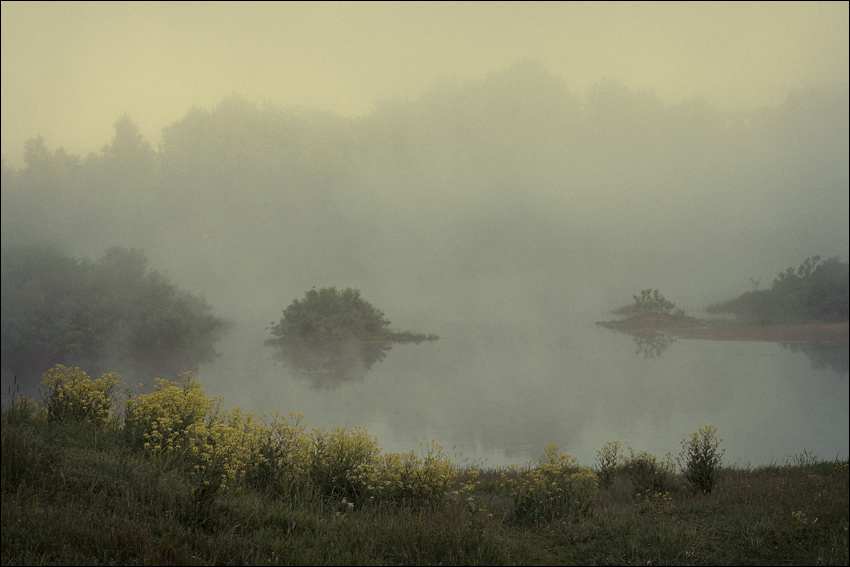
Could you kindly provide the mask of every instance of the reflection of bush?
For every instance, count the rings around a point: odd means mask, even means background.
[[[809,358],[814,369],[824,370],[829,369],[840,375],[850,373],[850,354],[847,343],[834,344],[830,343],[802,342],[788,342],[784,343],[780,343],[784,348],[788,348],[793,352],[800,352],[804,354]]]
[[[282,363],[297,377],[311,379],[315,386],[334,386],[343,382],[360,379],[370,370],[375,363],[384,359],[392,346],[389,341],[364,343],[353,339],[323,345],[295,344],[281,345],[273,357]]]
[[[633,333],[633,339],[637,347],[636,354],[643,353],[644,358],[655,358],[660,356],[669,346],[675,342],[675,338],[671,335],[649,332]]]

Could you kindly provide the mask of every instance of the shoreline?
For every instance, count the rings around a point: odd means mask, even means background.
[[[850,324],[843,322],[841,323],[804,324],[795,325],[791,324],[761,326],[731,327],[707,327],[687,328],[679,330],[674,333],[678,338],[701,340],[730,340],[785,342],[847,343],[850,336]]]
[[[676,321],[673,317],[657,316],[637,319],[628,319],[620,321],[598,322],[597,324],[616,330],[636,334],[664,334],[683,339],[700,340],[782,342],[830,343],[850,343],[850,322],[807,324],[788,324],[757,326],[697,326]]]

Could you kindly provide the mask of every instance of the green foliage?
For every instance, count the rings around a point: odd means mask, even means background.
[[[207,397],[203,388],[194,373],[186,372],[181,375],[179,381],[171,381],[160,378],[155,378],[155,392],[130,397],[127,401],[125,428],[129,437],[154,454],[180,451],[185,445],[193,426],[204,422],[216,401]]]
[[[312,441],[306,431],[306,425],[302,423],[304,417],[300,414],[291,413],[287,416],[276,412],[261,417],[264,427],[258,431],[257,447],[258,462],[253,475],[248,479],[254,487],[267,489],[277,495],[288,498],[294,498],[309,485],[312,462]]]
[[[266,344],[279,345],[296,344],[300,347],[313,347],[339,344],[354,340],[365,342],[381,342],[389,336],[386,329],[390,324],[382,312],[360,297],[359,290],[348,288],[338,292],[334,286],[318,290],[314,289],[307,291],[303,300],[295,300],[284,310],[281,320],[272,326],[271,331],[275,339],[270,339]]]
[[[716,434],[716,427],[708,424],[681,441],[682,449],[679,459],[679,463],[683,470],[684,477],[694,492],[711,493],[717,481],[721,464],[722,455],[725,450],[719,450],[719,446],[722,441]]]
[[[743,294],[736,298],[710,307],[708,311],[735,313],[742,321],[753,324],[805,323],[818,322],[835,322],[848,321],[850,288],[850,265],[839,262],[837,256],[824,260],[817,255],[808,258],[795,270],[792,266],[779,273],[772,283],[770,289],[754,290]]]
[[[368,434],[366,430],[359,426],[352,429],[338,428],[328,432],[320,428],[313,431],[310,477],[311,481],[321,494],[332,499],[346,499],[354,501],[362,500],[366,487],[358,478],[358,474],[362,474],[363,469],[369,469],[375,465],[380,453],[376,438]]]
[[[605,488],[610,487],[617,472],[622,469],[625,462],[625,458],[620,451],[620,443],[615,441],[606,443],[603,448],[597,451],[595,471],[599,480],[599,484],[601,488]]]
[[[634,302],[632,308],[633,313],[641,315],[647,315],[652,314],[657,315],[664,314],[668,314],[675,309],[675,304],[665,299],[661,293],[656,289],[645,289],[640,291],[640,295],[633,295]]]
[[[369,465],[360,466],[349,474],[365,488],[361,496],[372,503],[394,502],[417,506],[428,504],[436,505],[441,503],[456,479],[457,472],[453,464],[447,459],[443,448],[434,441],[420,444],[420,457],[414,450],[404,454],[391,453],[382,455]]]
[[[541,456],[536,467],[520,472],[517,479],[508,479],[511,485],[515,520],[520,523],[531,523],[550,522],[558,518],[573,519],[583,519],[591,510],[597,490],[597,476],[589,469],[579,465],[578,460],[567,454],[558,454],[558,445],[550,444]]]
[[[70,421],[84,421],[97,425],[102,425],[115,418],[114,407],[116,400],[116,391],[120,386],[119,375],[115,373],[106,373],[99,379],[93,380],[77,367],[71,369],[61,365],[57,365],[43,375],[43,379],[39,386],[48,420],[61,422]]]
[[[625,461],[624,467],[632,483],[637,496],[642,497],[667,494],[671,488],[676,469],[670,453],[668,453],[665,459],[659,459],[655,456],[645,451],[636,451],[629,446],[629,456]]]
[[[186,371],[177,382],[157,378],[154,392],[129,398],[127,402],[125,429],[127,439],[136,444],[140,444],[162,471],[178,468],[186,471],[193,493],[200,500],[208,499],[212,494],[225,489],[239,490],[245,479],[253,476],[260,463],[259,453],[263,437],[263,428],[250,413],[243,413],[238,407],[230,410],[222,409],[222,397],[209,398],[194,374]]]
[[[409,332],[394,333],[388,329],[390,322],[385,317],[383,312],[361,297],[359,290],[348,288],[340,291],[333,287],[307,291],[303,300],[294,300],[283,312],[281,319],[276,323],[272,322],[271,333],[273,337],[265,341],[265,345],[277,348],[276,359],[284,362],[293,370],[311,373],[328,374],[335,378],[346,378],[352,372],[365,372],[375,363],[385,358],[393,343],[398,342],[405,343],[437,340],[438,336]]]
[[[34,373],[34,369],[47,367],[57,361],[99,367],[116,360],[129,361],[138,367],[149,366],[155,372],[177,372],[197,367],[200,362],[212,360],[216,355],[212,346],[223,326],[223,321],[211,315],[211,309],[204,300],[177,288],[157,272],[148,272],[146,258],[140,250],[115,247],[107,249],[99,260],[94,263],[65,256],[50,248],[33,246],[4,248],[2,255],[2,370],[24,377]]]

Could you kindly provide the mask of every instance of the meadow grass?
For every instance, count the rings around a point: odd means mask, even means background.
[[[185,409],[204,406],[198,384],[188,381],[164,384],[160,390],[178,397],[166,399],[164,394],[121,405],[132,409],[123,418],[66,411],[56,397],[41,405],[25,398],[15,398],[2,409],[2,522],[0,559],[3,565],[554,565],[848,565],[848,461],[820,460],[804,453],[785,463],[754,467],[721,467],[718,459],[701,459],[714,465],[710,491],[690,477],[685,463],[676,471],[670,461],[629,448],[630,456],[620,455],[618,445],[608,443],[594,466],[584,467],[551,444],[538,461],[518,467],[487,468],[453,466],[435,443],[408,454],[383,454],[365,430],[309,431],[299,419],[255,420],[237,411],[209,410],[190,419]],[[184,412],[181,420],[167,419],[150,408],[153,400]],[[714,450],[719,442],[712,428],[699,431]],[[152,439],[171,444],[170,452],[150,444]],[[688,438],[683,439],[683,457],[688,458]],[[146,426],[140,416],[155,415]],[[85,378],[65,371],[81,384]],[[238,451],[229,447],[241,439]]]

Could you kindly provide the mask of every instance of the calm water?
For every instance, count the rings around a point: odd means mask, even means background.
[[[441,335],[440,341],[418,345],[397,345],[361,379],[329,385],[290,375],[261,344],[268,332],[253,324],[237,325],[221,359],[201,369],[199,377],[210,395],[224,395],[226,407],[238,406],[257,415],[273,411],[301,413],[309,428],[365,427],[385,452],[408,452],[433,439],[445,448],[453,462],[496,467],[536,460],[550,442],[587,465],[593,464],[597,450],[610,440],[660,456],[679,453],[681,439],[705,425],[715,425],[726,449],[724,462],[743,466],[780,463],[804,452],[827,459],[848,457],[848,403],[847,344],[838,349],[839,370],[818,367],[808,355],[774,343],[676,340],[670,344],[639,344],[631,337],[594,324],[606,315],[571,314],[542,323],[502,320],[478,324],[432,321],[420,328]]]

